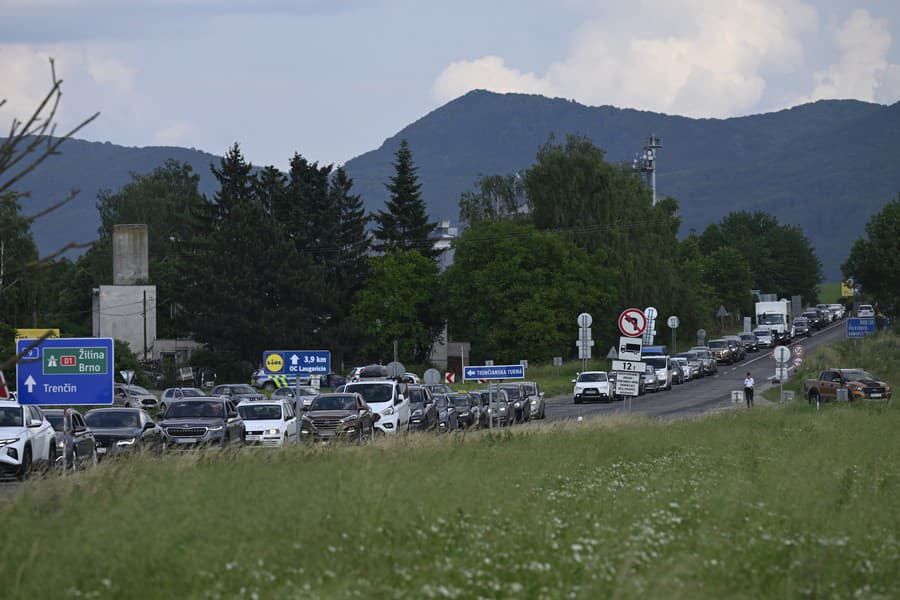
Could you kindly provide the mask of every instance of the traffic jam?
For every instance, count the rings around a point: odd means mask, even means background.
[[[525,380],[527,363],[508,365],[467,365],[462,368],[462,382],[482,384],[482,389],[458,392],[433,367],[419,377],[397,362],[356,367],[345,377],[332,372],[330,350],[267,350],[250,383],[225,383],[202,388],[183,386],[165,388],[158,396],[142,387],[114,382],[114,346],[111,338],[18,339],[17,391],[0,400],[0,473],[24,480],[37,468],[79,469],[110,457],[142,451],[159,454],[193,449],[238,447],[277,448],[292,444],[362,443],[377,437],[409,432],[451,433],[456,431],[502,428],[547,418],[547,400],[538,382]],[[810,315],[790,320],[790,307],[763,305],[754,330],[705,341],[706,331],[697,331],[698,345],[671,355],[666,345],[652,344],[657,309],[625,309],[617,319],[621,337],[609,355],[611,371],[581,369],[573,380],[572,403],[625,401],[719,373],[719,365],[733,365],[751,353],[770,348],[779,373],[803,362],[803,346],[782,346],[820,326]],[[866,373],[828,371],[827,378],[850,378],[857,382],[848,388],[852,397],[890,398],[890,389]],[[577,319],[579,357],[585,366],[592,356],[591,316],[583,312]],[[812,401],[833,395],[834,386],[817,381],[807,383],[804,393]],[[815,313],[825,323],[843,318],[843,306]],[[679,324],[677,315],[665,320],[674,336]]]

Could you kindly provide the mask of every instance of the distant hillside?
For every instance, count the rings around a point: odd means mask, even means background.
[[[431,216],[435,219],[457,219],[459,193],[470,189],[479,174],[508,173],[530,166],[551,133],[561,140],[569,133],[587,134],[615,162],[630,162],[650,132],[664,139],[659,156],[657,181],[660,195],[673,195],[680,203],[684,235],[692,229],[699,231],[734,209],[765,210],[776,215],[781,222],[801,225],[816,247],[830,281],[839,279],[839,267],[869,218],[900,190],[900,173],[895,164],[900,154],[900,103],[888,107],[855,101],[822,101],[774,113],[729,119],[696,119],[611,107],[589,107],[567,100],[525,95],[475,91],[455,100],[412,123],[372,151],[351,160],[345,165],[370,211],[382,209],[387,195],[384,184],[392,173],[393,156],[401,138],[409,139]],[[60,156],[53,157],[19,186],[33,193],[25,212],[31,213],[62,197],[71,188],[82,189],[77,202],[34,224],[34,233],[43,254],[71,240],[84,241],[95,238],[99,220],[96,209],[96,194],[103,187],[116,190],[129,181],[130,172],[147,173],[170,158],[190,163],[201,176],[201,191],[210,195],[216,186],[208,166],[220,158],[198,150],[170,147],[127,148],[111,144],[69,140]]]
[[[70,241],[86,242],[96,238],[99,225],[99,216],[96,206],[98,191],[105,189],[116,191],[131,180],[130,173],[147,174],[170,158],[189,163],[200,176],[201,191],[209,195],[215,191],[215,180],[209,168],[211,163],[218,164],[219,157],[198,150],[175,147],[151,147],[139,148],[118,146],[108,142],[94,142],[72,139],[60,146],[61,154],[50,157],[16,187],[31,192],[31,198],[22,200],[23,213],[32,214],[62,199],[74,188],[81,191],[73,201],[34,223],[32,229],[42,256],[55,251]]]
[[[566,100],[527,95],[476,91],[450,102],[400,131],[377,149],[353,159],[345,165],[371,211],[381,208],[386,197],[384,186],[399,139],[409,139],[432,217],[457,219],[459,193],[470,189],[478,174],[509,173],[532,165],[537,150],[552,132],[559,140],[569,133],[585,134],[607,152],[607,160],[630,162],[650,132],[663,138],[664,147],[659,153],[657,183],[660,195],[672,195],[680,202],[684,233],[701,230],[734,209],[763,209],[776,215],[781,222],[801,225],[815,246],[830,280],[835,280],[852,243],[864,230],[864,223],[900,189],[900,174],[895,163],[900,154],[900,103],[889,107],[855,101],[822,101],[774,113],[729,119],[696,119],[611,107],[588,107]]]

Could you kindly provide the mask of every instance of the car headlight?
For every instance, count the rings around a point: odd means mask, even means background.
[[[393,406],[389,406],[381,411],[381,415],[385,416],[389,416],[394,414],[394,408]]]
[[[20,438],[16,437],[18,438],[12,438],[0,440],[0,447],[3,447],[18,442]]]
[[[264,433],[266,435],[280,435],[280,430],[276,428],[270,428],[272,429],[265,430]]]
[[[507,411],[507,408],[505,407],[501,407],[499,411],[499,412],[503,413]]]
[[[522,408],[521,407],[522,405],[520,401],[516,401],[514,405],[516,409]]]
[[[209,426],[207,429],[211,432],[216,432],[221,431],[225,428],[224,427],[223,425],[217,425],[213,426]]]
[[[57,440],[56,443],[56,447],[59,448],[63,448],[65,444],[66,443],[62,440]]]
[[[121,447],[130,446],[134,444],[136,440],[136,438],[129,438],[127,439],[123,439],[116,442],[116,447]]]

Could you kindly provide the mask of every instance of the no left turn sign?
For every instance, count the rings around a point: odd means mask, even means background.
[[[618,320],[619,327],[622,334],[629,337],[638,337],[642,335],[646,327],[647,323],[646,317],[643,311],[635,308],[629,308],[622,312]]]

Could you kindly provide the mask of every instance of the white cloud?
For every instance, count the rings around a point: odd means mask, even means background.
[[[8,102],[0,111],[0,129],[7,129],[13,118],[21,120],[31,115],[51,87],[49,57],[54,59],[57,77],[62,80],[63,97],[57,115],[58,133],[68,131],[87,117],[99,111],[100,117],[78,133],[78,137],[113,141],[124,144],[141,144],[150,142],[169,145],[190,142],[185,137],[192,125],[174,115],[164,114],[153,96],[142,91],[140,70],[134,66],[129,45],[103,42],[80,43],[40,46],[24,45],[0,45],[0,79],[4,85],[2,93]]]
[[[817,29],[817,14],[814,8],[800,0],[738,0],[723,3],[700,0],[680,0],[668,3],[662,8],[651,0],[642,0],[633,9],[634,22],[625,23],[596,16],[590,19],[574,34],[570,55],[550,66],[543,74],[524,73],[506,66],[501,58],[492,56],[452,63],[435,80],[432,91],[439,100],[445,101],[477,88],[499,91],[515,91],[573,98],[592,104],[610,104],[694,116],[729,116],[753,109],[759,102],[766,89],[765,72],[787,72],[802,67],[806,61],[802,36]]]
[[[815,73],[816,85],[812,93],[812,99],[848,98],[887,103],[892,103],[900,99],[900,65],[890,64],[887,59],[887,53],[892,41],[886,20],[873,18],[866,10],[855,10],[835,35],[834,41],[841,53],[841,59],[824,71]]]

